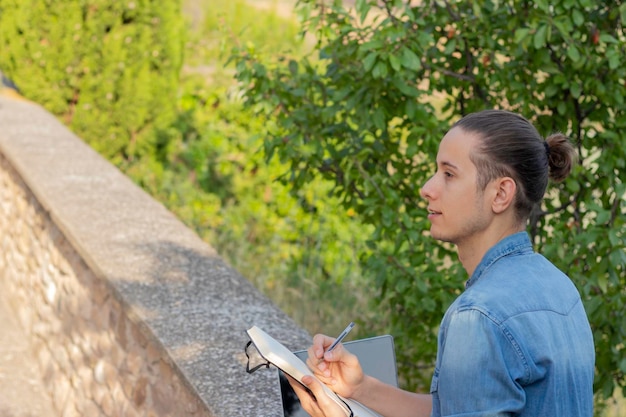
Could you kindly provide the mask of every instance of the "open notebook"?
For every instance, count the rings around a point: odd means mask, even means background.
[[[297,397],[281,372],[287,373],[295,379],[300,381],[304,375],[313,375],[304,362],[306,358],[306,351],[292,352],[258,327],[254,326],[246,332],[261,356],[280,370],[279,375],[281,379],[281,393],[283,404],[284,417],[292,417],[309,416],[301,408]],[[344,343],[344,346],[358,357],[364,372],[392,385],[397,386],[395,355],[392,336],[380,336]],[[340,397],[324,385],[326,394],[332,399],[343,409],[346,416],[363,417],[378,417],[379,415],[356,401]]]

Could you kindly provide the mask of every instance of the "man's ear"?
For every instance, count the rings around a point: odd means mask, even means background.
[[[503,212],[512,205],[515,198],[517,185],[511,177],[501,177],[494,181],[495,193],[492,203],[492,209],[494,213],[499,214]]]

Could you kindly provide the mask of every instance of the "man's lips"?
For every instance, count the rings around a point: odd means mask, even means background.
[[[431,219],[437,216],[441,215],[441,212],[436,210],[434,210],[430,208],[427,209],[428,215],[428,219]]]

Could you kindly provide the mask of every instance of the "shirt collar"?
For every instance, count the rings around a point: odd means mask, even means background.
[[[475,283],[489,268],[492,265],[500,259],[506,256],[533,252],[533,250],[529,235],[524,231],[522,231],[505,237],[488,250],[480,262],[470,278],[465,285],[466,289]]]

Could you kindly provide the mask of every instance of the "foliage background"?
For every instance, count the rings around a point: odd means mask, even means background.
[[[566,0],[552,5],[545,1],[424,2],[410,7],[399,1],[356,1],[349,10],[338,2],[322,8],[313,0],[300,0],[297,21],[282,14],[282,1],[272,1],[268,12],[242,1],[208,2],[194,12],[186,30],[177,0],[150,1],[58,0],[0,0],[0,66],[31,100],[40,102],[166,205],[310,332],[336,333],[357,316],[356,338],[389,331],[396,339],[400,371],[406,388],[427,387],[439,319],[466,279],[452,248],[433,241],[423,231],[428,228],[417,190],[432,171],[438,142],[449,123],[467,112],[489,107],[507,107],[531,118],[544,135],[560,129],[576,141],[581,163],[570,180],[554,188],[528,227],[538,248],[571,276],[582,293],[593,326],[598,356],[596,387],[599,399],[608,398],[616,387],[624,389],[625,284],[624,187],[624,70],[619,64],[624,52],[625,5],[617,1]],[[221,65],[232,50],[231,67]]]

